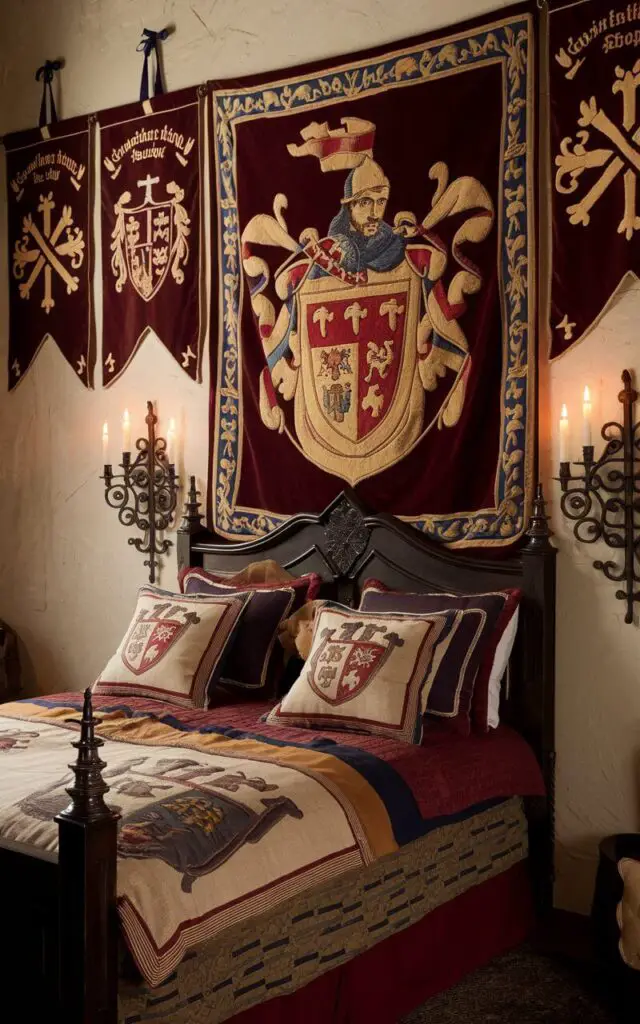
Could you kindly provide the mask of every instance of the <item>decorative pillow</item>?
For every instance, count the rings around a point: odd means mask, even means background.
[[[221,595],[213,597],[173,595],[153,586],[140,588],[134,617],[118,649],[92,687],[97,694],[153,698],[183,707],[201,708],[206,706],[208,690],[215,680],[229,641],[244,609],[251,599],[248,595]]]
[[[509,662],[517,633],[519,618],[519,605],[509,616],[508,622],[496,646],[489,679],[488,690],[487,725],[491,728],[497,728],[500,722],[500,710],[502,683],[509,666]],[[500,620],[496,628],[497,633],[500,629]]]
[[[510,656],[517,628],[516,616],[521,593],[514,589],[470,595],[404,593],[392,591],[377,579],[365,580],[360,603],[361,609],[389,612],[395,611],[426,614],[443,613],[453,610],[482,610],[486,617],[485,625],[477,641],[476,653],[479,657],[477,672],[471,680],[470,687],[468,673],[465,681],[466,689],[460,693],[457,714],[470,715],[475,727],[485,732],[489,729],[489,689],[492,682],[495,705],[496,689],[498,708],[500,684]],[[449,718],[453,717],[448,695],[444,686],[442,691],[431,693],[427,713]],[[496,710],[494,706],[491,718],[495,722]],[[498,648],[504,635],[505,643]]]
[[[264,719],[268,723],[352,730],[397,738],[410,743],[420,743],[423,729],[423,716],[430,687],[449,643],[450,623],[446,615],[421,616],[401,614],[384,614],[355,610],[327,601],[317,611],[310,654],[300,675],[289,692]]]
[[[239,624],[236,640],[229,650],[220,671],[220,686],[232,690],[238,689],[254,697],[267,697],[275,696],[285,663],[284,651],[276,639],[283,620],[306,602],[309,593],[316,594],[322,579],[315,574],[290,579],[289,583],[255,583],[249,587],[246,583],[241,589],[225,579],[198,568],[191,568],[183,571],[180,576],[181,587],[185,593],[235,595],[252,594],[252,600]]]

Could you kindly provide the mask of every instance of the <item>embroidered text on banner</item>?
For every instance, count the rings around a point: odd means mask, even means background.
[[[212,299],[212,381],[209,504],[211,526],[224,537],[242,539],[267,534],[298,511],[320,511],[347,482],[369,506],[398,515],[435,538],[457,545],[512,543],[523,530],[531,470],[534,243],[533,216],[534,57],[530,6],[521,4],[505,13],[380,51],[239,83],[213,83],[212,168],[215,251]]]
[[[84,117],[6,136],[9,267],[9,337],[8,378],[10,390],[21,381],[45,339],[51,337],[85,386],[92,388],[95,352],[95,329],[91,290],[93,266],[92,213],[92,131],[89,120]]]
[[[201,379],[201,353],[205,327],[203,281],[202,181],[204,90],[199,86],[100,114],[103,284],[103,380],[106,387],[118,379],[151,329],[182,367],[195,380]]]
[[[637,183],[640,170],[640,122],[637,115],[637,91],[640,85],[640,63],[637,58],[640,41],[640,5],[616,0],[585,0],[572,3],[556,0],[549,9],[549,60],[551,116],[551,190],[553,241],[550,320],[551,358],[558,357],[592,330],[628,275],[640,276],[640,213],[637,202]]]

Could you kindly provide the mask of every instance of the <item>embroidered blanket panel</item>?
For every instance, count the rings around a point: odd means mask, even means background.
[[[552,249],[550,299],[551,358],[558,357],[588,334],[606,311],[626,278],[640,275],[640,218],[637,207],[637,178],[640,167],[640,130],[636,113],[636,96],[640,81],[636,58],[640,41],[640,11],[636,5],[618,0],[584,0],[568,4],[565,0],[552,0],[549,11],[549,61]]]
[[[370,506],[401,516],[435,538],[459,545],[512,543],[522,531],[531,478],[534,276],[534,54],[531,15],[527,6],[385,50],[239,83],[212,83],[211,168],[215,249],[212,312],[211,450],[209,496],[211,525],[222,535],[236,540],[267,534],[297,511],[319,511],[348,483]]]
[[[202,174],[205,97],[205,89],[196,87],[100,113],[102,246],[103,276],[103,380],[106,387],[120,376],[151,329],[193,380],[201,380],[201,355],[205,329]]]
[[[152,986],[161,982],[177,965],[189,949],[234,924],[348,870],[367,864],[398,849],[389,808],[411,809],[411,793],[398,775],[385,773],[385,787],[376,786],[376,759],[361,752],[358,769],[340,757],[309,746],[291,746],[256,735],[184,728],[179,722],[134,715],[125,707],[98,712],[110,801],[122,813],[118,842],[118,908],[126,940],[144,979]],[[49,854],[57,850],[57,826],[52,818],[70,802],[65,789],[73,779],[68,766],[73,727],[64,721],[80,707],[65,699],[5,705],[0,720],[0,751],[16,769],[3,771],[0,841],[31,846]],[[407,827],[412,838],[425,827],[414,803]]]
[[[90,118],[80,117],[43,128],[17,133],[4,138],[3,143],[6,150],[9,259],[9,326],[8,381],[10,390],[21,381],[46,338],[53,340],[84,385],[92,388],[95,357],[95,326],[91,292],[93,269],[93,150]]]

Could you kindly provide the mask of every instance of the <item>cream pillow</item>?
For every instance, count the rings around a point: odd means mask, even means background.
[[[206,706],[209,687],[215,682],[223,655],[250,595],[236,596],[174,595],[150,586],[140,589],[134,617],[116,653],[109,661],[92,688],[96,694],[151,698],[184,707],[201,708]]]
[[[315,617],[311,650],[300,675],[287,695],[265,718],[268,723],[312,727],[341,728],[398,738],[408,743],[421,743],[423,718],[429,690],[448,641],[450,630],[447,616],[368,612],[350,609],[330,601],[319,604]]]

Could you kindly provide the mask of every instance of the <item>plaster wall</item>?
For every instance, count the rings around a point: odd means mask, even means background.
[[[95,392],[84,390],[54,345],[47,341],[25,379],[11,396],[0,387],[0,615],[20,632],[27,693],[81,688],[93,679],[112,652],[128,623],[136,589],[146,578],[141,558],[126,542],[125,532],[102,498],[100,430],[105,419],[110,425],[112,440],[119,441],[119,421],[126,406],[132,413],[134,437],[142,432],[146,398],[155,400],[162,426],[173,416],[178,422],[181,470],[196,474],[204,492],[207,460],[208,381],[194,385],[152,335],[147,339],[123,379],[106,391],[99,386],[100,348]],[[313,0],[13,0],[0,0],[0,134],[34,124],[39,106],[39,89],[33,74],[45,58],[66,57],[59,114],[62,118],[130,101],[137,96],[141,62],[136,47],[143,27],[177,26],[165,47],[167,87],[172,90],[213,77],[239,76],[376,45],[476,15],[505,4],[475,0],[402,0],[394,5],[377,0]],[[553,522],[559,547],[558,662],[558,903],[581,911],[588,907],[598,838],[606,833],[639,827],[640,688],[637,671],[640,631],[623,624],[623,609],[613,596],[613,585],[598,577],[589,564],[594,551],[581,549],[562,525],[553,502]],[[640,369],[640,352],[635,327],[640,311],[640,289],[636,283],[627,291],[589,338],[545,373],[542,425],[543,473],[548,474],[552,449],[550,438],[564,400],[576,425],[582,387],[589,383],[594,396],[594,422],[615,414],[620,370],[625,366]],[[0,367],[5,367],[8,329],[6,244],[0,241]],[[4,167],[0,180],[0,240],[7,236]],[[166,563],[161,582],[170,588],[175,580],[175,556]],[[98,332],[100,337],[99,252],[96,265]]]

